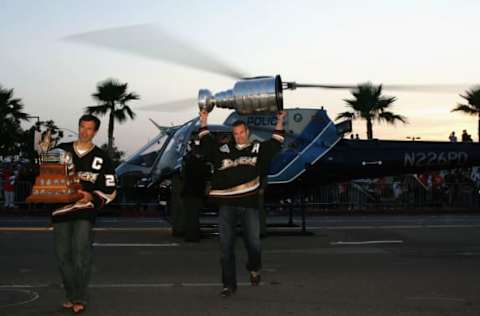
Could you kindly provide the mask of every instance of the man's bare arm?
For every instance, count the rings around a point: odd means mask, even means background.
[[[284,122],[286,115],[287,112],[285,111],[279,111],[281,112],[277,112],[277,120],[275,128],[275,130],[284,130]]]

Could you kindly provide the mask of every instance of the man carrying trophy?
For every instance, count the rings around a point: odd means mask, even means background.
[[[284,120],[287,112],[279,111],[276,116],[277,122],[271,139],[262,142],[249,140],[250,133],[245,121],[237,121],[233,123],[232,132],[234,141],[218,145],[210,135],[207,127],[208,111],[200,108],[200,126],[199,133],[202,150],[207,160],[213,162],[214,170],[209,196],[219,205],[219,230],[220,234],[222,275],[223,289],[220,296],[226,297],[231,296],[237,289],[235,254],[234,253],[237,221],[240,220],[243,226],[243,234],[248,256],[248,261],[246,267],[249,272],[252,287],[260,284],[261,257],[259,211],[258,206],[258,196],[261,185],[261,179],[266,173],[271,160],[280,149],[284,139]]]
[[[78,183],[76,194],[81,198],[77,201],[53,211],[52,216],[54,231],[55,252],[59,269],[66,294],[66,300],[63,304],[64,309],[71,309],[75,314],[85,311],[87,300],[87,290],[92,264],[93,250],[92,246],[93,240],[93,227],[98,210],[115,198],[116,192],[116,183],[115,172],[111,161],[107,154],[91,142],[100,128],[100,120],[92,115],[83,115],[79,120],[79,136],[77,141],[59,144],[54,150],[64,150],[63,158],[67,174],[71,173],[73,169]],[[40,146],[43,150],[48,147],[48,137],[44,138]],[[51,194],[52,199],[62,194]],[[52,183],[56,179],[51,179]]]

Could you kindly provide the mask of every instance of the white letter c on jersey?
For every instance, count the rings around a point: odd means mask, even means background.
[[[102,166],[103,162],[103,159],[99,157],[94,157],[94,159],[92,163],[92,169],[96,170],[100,170]]]

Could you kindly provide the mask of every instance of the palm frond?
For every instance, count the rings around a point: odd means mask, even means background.
[[[355,113],[346,111],[346,112],[339,113],[336,118],[336,120],[343,119],[354,119],[356,118]]]
[[[386,121],[386,122],[394,125],[399,121],[405,124],[409,122],[408,121],[406,117],[401,115],[395,114],[392,112],[388,111],[384,111],[378,115],[378,121]]]
[[[102,116],[109,112],[111,109],[112,108],[108,105],[98,105],[96,106],[87,106],[85,109],[85,113],[92,114],[100,115]]]
[[[475,108],[480,112],[480,86],[476,87],[466,91],[466,95],[459,95],[466,100],[467,100],[468,104]]]
[[[131,119],[133,119],[137,116],[136,115],[128,105],[124,105],[122,109],[126,112]]]
[[[123,123],[127,118],[125,113],[126,112],[121,109],[118,109],[114,111],[114,117],[118,122]]]
[[[477,109],[476,109],[470,105],[462,104],[458,104],[455,108],[450,111],[453,112],[462,112],[469,115],[476,115],[480,113],[480,111]]]
[[[129,101],[135,100],[139,100],[140,98],[141,97],[137,94],[133,92],[131,93],[127,93],[129,94],[124,95],[120,101],[120,103],[124,104],[125,103]]]

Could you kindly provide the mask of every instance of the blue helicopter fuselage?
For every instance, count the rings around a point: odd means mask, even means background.
[[[462,143],[411,141],[353,140],[345,139],[345,134],[351,131],[351,121],[336,124],[330,119],[324,109],[287,109],[285,124],[285,141],[281,151],[272,161],[267,179],[268,183],[274,185],[315,185],[361,178],[371,178],[385,176],[480,165],[480,145],[476,143]],[[151,183],[156,183],[180,171],[182,160],[189,142],[198,129],[198,117],[182,125],[164,129],[154,140],[145,146],[117,168],[117,175],[121,177],[135,172],[148,178]],[[249,127],[252,139],[262,140],[269,139],[276,124],[276,117],[275,113],[243,115],[233,112],[227,118],[223,124],[209,126],[210,131],[215,134],[230,135],[233,122],[240,120],[245,121]]]

